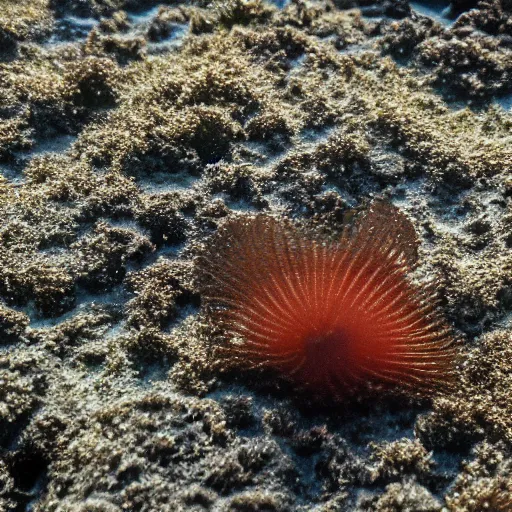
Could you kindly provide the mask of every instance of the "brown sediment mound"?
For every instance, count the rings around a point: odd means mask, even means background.
[[[0,15],[0,105],[0,347],[1,507],[41,511],[301,510],[426,510],[475,511],[484,506],[506,509],[510,501],[511,445],[510,318],[512,117],[492,101],[507,92],[510,63],[506,2],[481,2],[449,25],[418,17],[405,2],[378,2],[361,10],[342,2],[293,2],[281,9],[259,2],[162,6],[146,13],[137,2],[89,2],[10,2]],[[194,258],[221,220],[260,210],[305,221],[331,235],[340,234],[348,211],[378,194],[408,213],[420,238],[418,275],[438,279],[443,310],[465,339],[465,361],[457,371],[462,391],[427,403],[385,398],[338,407],[314,405],[294,390],[258,374],[226,373],[211,357],[212,328],[197,310],[201,298],[194,286]]]

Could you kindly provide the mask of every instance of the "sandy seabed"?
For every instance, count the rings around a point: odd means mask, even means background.
[[[411,2],[397,0],[260,2],[251,0],[162,4],[133,0],[2,0],[0,20],[0,511],[48,512],[292,511],[467,512],[512,510],[512,5],[510,0]],[[272,374],[226,368],[214,355],[212,327],[201,311],[194,261],[205,241],[226,218],[263,211],[337,232],[348,212],[375,197],[387,198],[411,218],[421,242],[419,274],[437,280],[442,310],[463,341],[455,391],[430,400],[398,395],[317,405]]]

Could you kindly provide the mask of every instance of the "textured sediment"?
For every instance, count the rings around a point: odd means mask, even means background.
[[[512,505],[512,179],[512,5],[506,0],[473,2],[470,9],[456,2],[430,17],[421,14],[426,5],[403,2],[295,2],[277,6],[257,1],[160,5],[132,0],[7,1],[0,19],[0,510],[48,512],[180,511],[185,510],[274,511],[316,510],[399,511],[507,511]],[[228,369],[212,355],[212,328],[200,311],[201,297],[195,285],[195,258],[210,234],[227,218],[264,210],[339,233],[348,212],[374,197],[387,198],[409,215],[421,240],[419,275],[436,279],[444,312],[462,340],[458,386],[452,393],[432,400],[388,396],[369,400],[316,405],[271,374]]]

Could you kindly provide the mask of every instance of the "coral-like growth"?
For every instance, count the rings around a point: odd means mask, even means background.
[[[450,381],[456,351],[451,330],[441,317],[430,287],[422,289],[412,284],[407,275],[417,261],[417,238],[412,224],[396,207],[383,202],[375,202],[346,228],[339,242],[333,243],[300,231],[289,222],[280,222],[268,215],[234,219],[223,226],[200,259],[201,285],[207,308],[232,339],[229,350],[251,364],[275,367],[292,379],[317,391],[328,389],[335,394],[371,380],[422,390],[436,389]]]

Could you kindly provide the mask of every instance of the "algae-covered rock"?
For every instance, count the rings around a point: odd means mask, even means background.
[[[395,512],[409,510],[414,510],[420,512],[438,512],[442,510],[441,504],[428,490],[412,481],[404,484],[390,484],[386,489],[384,493],[371,508],[362,510],[374,510],[380,512]]]
[[[50,8],[48,0],[24,0],[20,1],[10,0],[4,0],[2,7],[2,11],[0,14],[0,38],[4,40],[5,45],[0,45],[0,53],[7,54],[14,49],[16,41],[21,41],[35,39],[40,39],[51,31],[53,19],[53,14]]]
[[[422,442],[428,447],[439,446],[467,445],[468,440],[476,440],[487,439],[492,441],[507,440],[511,439],[512,429],[509,419],[511,403],[507,397],[512,373],[509,360],[510,344],[510,330],[501,330],[485,334],[478,345],[465,353],[463,366],[460,373],[460,388],[456,394],[440,399],[434,403],[433,411],[419,419],[416,428]],[[471,393],[471,401],[467,401],[464,397],[467,391]]]
[[[0,305],[0,337],[2,344],[7,343],[22,335],[29,323],[29,318],[25,314],[6,307],[4,305]]]
[[[509,1],[453,2],[435,17],[424,15],[420,4],[399,1],[175,2],[42,0],[34,2],[5,1],[0,12],[0,509],[44,512],[221,510],[225,511],[509,511],[511,502],[512,388],[510,361],[512,146],[510,16]],[[262,211],[337,239],[358,210],[375,197],[391,201],[411,220],[419,240],[419,262],[412,279],[433,281],[442,311],[455,329],[459,351],[454,388],[430,400],[391,395],[376,387],[369,394],[345,400],[314,400],[265,368],[242,369],[243,363],[221,349],[226,336],[201,308],[197,259],[222,223]]]

